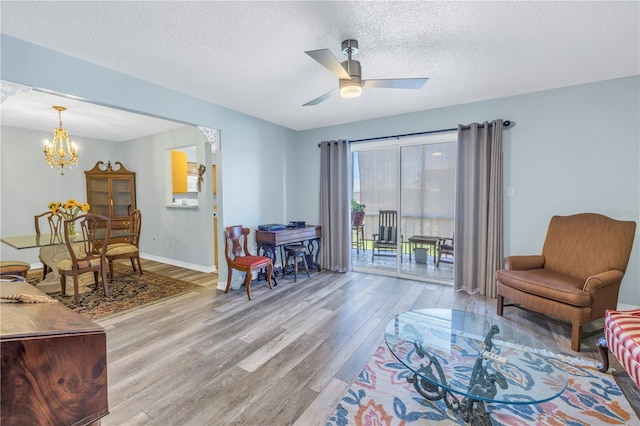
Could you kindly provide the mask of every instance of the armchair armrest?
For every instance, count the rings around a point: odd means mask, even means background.
[[[515,270],[543,269],[545,262],[545,258],[541,255],[526,255],[524,256],[510,256],[505,259],[505,269]]]
[[[594,296],[598,289],[611,285],[620,284],[624,274],[622,271],[616,270],[610,270],[588,277],[583,288],[584,291],[589,293],[590,295]]]

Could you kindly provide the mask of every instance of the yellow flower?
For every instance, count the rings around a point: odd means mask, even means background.
[[[69,199],[63,204],[59,201],[49,203],[48,207],[54,215],[60,215],[66,220],[68,220],[76,217],[80,211],[84,212],[88,212],[90,209],[90,205],[87,203],[79,203],[74,199]]]

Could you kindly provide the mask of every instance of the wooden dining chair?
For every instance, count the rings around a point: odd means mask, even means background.
[[[59,214],[55,214],[50,210],[34,216],[35,231],[37,236],[41,236],[41,221],[45,220],[52,238],[58,238],[62,243],[62,238],[61,233],[63,225],[62,224],[62,218]],[[46,264],[41,254],[39,254],[39,259],[43,266],[43,280],[46,279],[47,274],[52,271],[51,266]]]
[[[273,272],[273,261],[268,257],[251,255],[248,250],[248,243],[247,238],[251,230],[240,225],[225,227],[225,256],[228,267],[227,282],[225,294],[229,293],[231,282],[233,269],[246,273],[244,284],[246,288],[248,299],[251,300],[252,271],[267,268],[267,280],[269,288],[272,289],[271,281]]]
[[[130,259],[133,271],[136,272],[136,266],[134,260],[137,261],[138,269],[140,275],[143,275],[143,271],[141,266],[139,254],[139,241],[142,221],[140,209],[135,209],[130,212],[130,231],[133,235],[130,237],[130,242],[114,243],[108,245],[106,255],[109,265],[109,272],[112,279],[114,275],[113,270],[113,261],[119,259]]]
[[[97,290],[99,280],[98,276],[101,274],[105,296],[109,296],[106,253],[111,231],[111,218],[100,215],[88,213],[69,220],[64,221],[64,238],[70,257],[59,261],[56,265],[60,275],[62,294],[66,296],[66,277],[73,276],[75,303],[79,303],[79,275],[89,272],[93,272],[95,285]],[[74,226],[77,235],[70,236],[68,230],[70,226]]]

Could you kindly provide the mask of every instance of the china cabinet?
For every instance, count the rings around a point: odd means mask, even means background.
[[[105,166],[103,161],[98,161],[92,170],[85,171],[86,178],[87,200],[90,206],[90,212],[110,217],[112,229],[129,229],[130,212],[136,208],[135,173],[126,169],[122,163],[116,161],[117,169],[112,168],[110,161]]]

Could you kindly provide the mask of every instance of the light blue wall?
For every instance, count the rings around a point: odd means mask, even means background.
[[[204,180],[202,190],[197,196],[198,208],[165,207],[170,203],[171,183],[170,174],[170,149],[188,146],[196,146],[196,163],[209,165],[211,156],[209,144],[203,135],[195,126],[184,127],[122,143],[121,157],[129,159],[132,170],[136,171],[137,206],[143,213],[143,230],[140,243],[140,251],[149,257],[160,259],[168,259],[183,266],[199,269],[204,265],[210,266],[213,258],[213,244],[202,244],[206,240],[213,242],[212,197],[209,178]]]
[[[550,217],[556,214],[565,215],[583,212],[596,212],[621,220],[640,220],[640,76],[619,79],[433,110],[306,131],[299,134],[295,156],[309,160],[298,164],[297,172],[309,177],[304,181],[291,181],[286,191],[299,195],[289,199],[288,210],[290,217],[301,217],[313,222],[318,218],[318,194],[303,189],[319,186],[319,141],[335,139],[357,139],[457,127],[458,122],[464,124],[500,118],[512,121],[512,127],[504,132],[504,187],[514,187],[514,197],[505,198],[505,254],[540,254]],[[620,304],[640,306],[640,243],[636,232],[633,252],[621,289]],[[390,105],[389,115],[394,114]]]
[[[295,140],[295,132],[250,116],[119,73],[2,34],[1,39],[1,79],[13,82],[75,96],[95,102],[116,107],[221,130],[222,151],[215,156],[219,171],[218,192],[218,227],[239,224],[253,228],[261,223],[286,221],[285,183],[289,165],[286,154]],[[154,229],[154,224],[165,229],[181,229],[185,220],[184,216],[155,213],[154,208],[165,201],[154,200],[148,204],[144,194],[145,188],[165,179],[165,170],[161,158],[166,146],[162,144],[146,144],[139,142],[117,153],[135,165],[132,169],[138,173],[138,196],[145,204],[143,233],[161,235],[161,229]],[[172,238],[158,243],[172,246],[162,248],[162,253],[174,253],[187,241],[194,250],[203,253],[212,253],[212,238],[208,228],[195,235],[189,235],[179,242]],[[28,188],[56,179],[50,170],[48,175],[31,175],[21,184]],[[189,220],[202,225],[211,221],[211,209],[200,209]],[[204,270],[213,266],[213,255],[207,259],[191,258],[185,262]],[[40,148],[24,154],[32,162],[25,166],[41,162]],[[3,201],[2,221],[9,220],[20,213],[6,207]],[[6,187],[13,178],[3,167],[1,181],[3,196]],[[16,229],[3,230],[1,235],[19,235]],[[226,268],[221,268],[219,280],[226,281]],[[220,239],[219,252],[222,257],[224,242]],[[20,199],[30,196],[29,192],[23,192]],[[3,164],[6,152],[3,136]],[[91,168],[84,165],[78,168],[84,170]],[[224,265],[223,256],[218,263]],[[77,179],[83,185],[84,179]],[[29,216],[35,210],[29,209]]]

